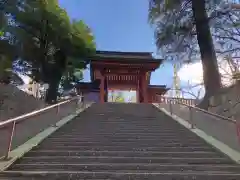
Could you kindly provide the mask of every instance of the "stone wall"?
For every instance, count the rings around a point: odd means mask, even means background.
[[[238,120],[240,120],[240,82],[239,82],[234,85],[230,87],[224,88],[219,91],[219,93],[210,99],[210,106],[209,110],[212,112],[219,114],[226,117],[232,118]]]
[[[87,102],[100,102],[100,93],[98,92],[88,92],[83,94],[84,96],[84,100]]]
[[[28,94],[20,90],[14,86],[10,85],[8,85],[0,84],[0,121],[5,120],[9,118],[11,118],[22,115],[23,114],[28,113],[37,109],[43,108],[45,105],[43,101],[39,100]]]

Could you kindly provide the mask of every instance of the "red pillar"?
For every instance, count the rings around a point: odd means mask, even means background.
[[[107,86],[106,91],[105,88],[104,88],[104,95],[106,94],[106,102],[108,102],[108,76],[106,75],[106,76],[104,76],[104,80],[106,78],[106,81],[105,81],[106,84],[105,84]],[[106,87],[104,86],[104,87]]]
[[[141,82],[142,86],[141,87],[143,95],[143,101],[144,103],[148,103],[148,95],[147,88],[148,84],[147,83],[146,72],[143,72],[141,75]]]
[[[105,73],[101,72],[101,77],[100,90],[100,102],[103,103],[104,103],[104,81],[105,77],[104,79],[104,74]]]
[[[140,93],[139,90],[140,92],[140,88],[139,84],[140,86],[139,81],[139,76],[137,76],[137,80],[136,93],[136,103],[140,103]]]
[[[136,103],[139,103],[139,89],[137,87],[136,92]]]

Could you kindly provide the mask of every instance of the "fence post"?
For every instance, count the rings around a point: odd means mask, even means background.
[[[83,94],[80,94],[79,98],[77,100],[77,110],[80,109],[84,109],[84,98]]]
[[[59,114],[60,110],[60,105],[57,105],[57,114]]]
[[[170,100],[169,103],[170,114],[172,115],[173,113],[172,100]]]
[[[58,105],[54,108],[56,108],[56,115],[58,116],[60,112],[60,105]],[[53,127],[57,127],[56,123],[54,124],[50,125]]]
[[[189,106],[189,121],[191,125],[191,129],[194,129],[193,114],[192,109],[193,108]]]
[[[236,122],[236,126],[237,136],[239,144],[240,144],[240,123],[238,122]]]
[[[9,138],[8,143],[7,151],[4,157],[4,160],[8,160],[9,156],[9,152],[11,151],[13,138],[15,131],[16,121],[14,121],[10,130],[10,134]]]
[[[79,95],[78,98],[77,97],[75,105],[76,113],[78,111],[79,107]]]

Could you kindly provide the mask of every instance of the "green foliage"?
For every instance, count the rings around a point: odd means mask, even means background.
[[[117,93],[114,99],[115,102],[125,102],[124,95],[121,91]]]
[[[115,100],[115,102],[125,102],[125,99],[122,97],[117,97]]]
[[[232,25],[236,28],[240,28],[240,22],[238,22]]]
[[[238,71],[236,74],[235,72],[232,76],[232,79],[239,81],[240,79],[240,73]]]
[[[12,66],[12,62],[14,55],[14,50],[12,46],[11,46],[8,38],[6,37],[5,36],[5,32],[7,25],[7,21],[6,10],[8,10],[11,6],[13,1],[16,1],[14,0],[10,0],[8,1],[4,1],[0,3],[0,80],[6,79],[9,74],[10,73],[8,73]]]
[[[72,74],[79,69],[85,68],[87,63],[86,57],[93,55],[95,52],[95,45],[94,38],[86,24],[82,21],[75,21],[71,22],[69,17],[66,11],[60,7],[57,0],[24,0],[20,1],[16,0],[9,0],[12,6],[8,6],[8,10],[5,12],[4,17],[8,16],[8,20],[13,21],[4,28],[5,33],[7,31],[9,35],[8,36],[11,40],[11,44],[15,47],[17,56],[24,62],[26,62],[30,65],[34,79],[38,81],[49,83],[51,91],[56,93],[59,82],[64,74]],[[13,7],[13,2],[15,3]]]
[[[64,40],[69,38],[69,33],[71,30],[70,21],[66,13],[58,7],[57,1],[41,1],[25,0],[24,4],[21,5],[21,9],[14,14],[17,25],[12,27],[12,33],[17,39],[21,48],[21,52],[20,56],[25,60],[32,62],[34,60],[38,62],[41,62],[48,59],[47,54],[50,48],[60,48],[61,44]]]
[[[75,19],[72,23],[72,38],[71,40],[76,52],[77,53],[81,53],[84,55],[89,55],[89,53],[93,54],[95,52],[96,46],[94,42],[94,38],[88,26],[81,20],[77,21]],[[85,48],[82,48],[80,47],[84,45]],[[85,52],[80,50],[84,50],[85,49]]]
[[[12,67],[13,57],[14,53],[13,52],[14,50],[10,44],[5,40],[1,40],[0,43],[0,81],[2,82],[9,83],[8,81],[8,77],[9,77],[11,73],[10,74]]]
[[[3,81],[5,81],[8,77],[10,74],[11,69],[12,65],[12,63],[7,57],[2,55],[1,57],[0,55],[0,82]]]
[[[74,87],[74,83],[75,84],[79,82],[83,79],[83,71],[82,69],[72,68],[73,69],[68,69],[63,75],[61,79],[60,84],[63,88],[65,90],[66,90],[70,89]]]
[[[78,61],[82,62],[84,57],[86,57],[91,53],[95,53],[95,45],[93,36],[90,34],[90,30],[86,31],[87,27],[82,21],[75,21],[71,23],[66,11],[59,7],[57,0],[49,1],[51,0],[36,1],[38,0],[25,0],[23,4],[19,5],[21,8],[17,12],[13,12],[17,26],[11,26],[11,33],[15,36],[18,41],[18,45],[21,50],[19,56],[23,59],[29,62],[38,66],[38,64],[50,62],[56,64],[60,67],[64,69],[68,63],[67,61],[63,62],[55,57],[56,58],[51,57],[52,53],[48,53],[52,50],[55,51],[61,50],[66,57],[74,57],[74,61],[78,60]],[[83,62],[77,65],[83,65]],[[77,63],[69,62],[72,64],[76,64]],[[68,58],[68,60],[72,60],[72,58]]]

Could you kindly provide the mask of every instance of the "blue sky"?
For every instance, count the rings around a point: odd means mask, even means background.
[[[73,19],[82,19],[91,29],[95,37],[98,50],[121,51],[151,52],[156,53],[156,48],[154,40],[153,31],[148,23],[148,0],[118,0],[120,1],[112,0],[59,0],[60,5],[67,10],[68,14]],[[152,72],[151,84],[157,84],[155,85],[166,84],[171,87],[172,81],[172,68],[171,64],[166,63],[153,73]],[[87,70],[84,74],[85,81],[89,81],[89,73]]]

